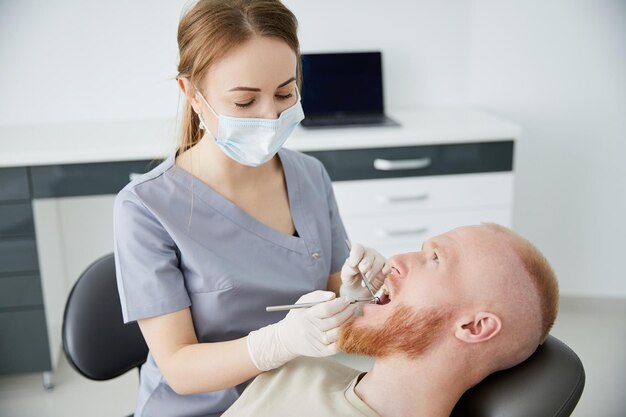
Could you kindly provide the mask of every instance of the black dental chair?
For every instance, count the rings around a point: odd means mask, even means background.
[[[62,338],[63,350],[70,365],[79,373],[92,380],[107,380],[115,378],[135,368],[138,370],[147,359],[148,349],[137,323],[123,324],[121,305],[117,289],[114,258],[112,253],[95,261],[83,272],[74,285],[66,302],[62,327]]]
[[[136,323],[123,324],[120,304],[117,288],[113,253],[97,260],[85,270],[73,287],[66,304],[63,325],[63,349],[70,364],[81,374],[90,379],[97,380],[112,379],[142,365],[146,359],[148,348]],[[565,417],[572,413],[582,393],[585,381],[584,369],[578,356],[565,344],[553,336],[549,337],[528,360],[513,368],[493,374],[465,393],[456,406],[450,417]]]

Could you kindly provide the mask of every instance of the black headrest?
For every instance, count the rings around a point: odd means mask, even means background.
[[[585,381],[585,374],[583,366],[577,355],[565,344],[553,336],[549,336],[527,360],[512,368],[494,373],[466,392],[456,405],[451,417],[493,417],[497,416],[516,417],[559,417],[570,416],[582,393]]]

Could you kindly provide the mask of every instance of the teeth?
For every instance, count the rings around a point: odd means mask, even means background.
[[[389,290],[385,284],[384,283],[381,287],[381,290],[382,288],[384,294],[389,295]]]

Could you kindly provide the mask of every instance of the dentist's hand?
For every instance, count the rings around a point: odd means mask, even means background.
[[[360,299],[369,298],[372,296],[368,289],[363,286],[361,275],[366,278],[375,293],[379,290],[383,283],[387,274],[391,272],[391,268],[386,264],[386,258],[374,249],[363,246],[357,243],[353,243],[351,248],[349,257],[346,260],[341,270],[341,277],[342,283],[340,289],[341,296],[346,296],[353,299]]]
[[[250,333],[247,340],[250,357],[257,368],[263,371],[274,369],[299,356],[324,357],[338,353],[336,342],[338,336],[339,326],[354,314],[355,306],[350,304],[350,300],[346,297],[336,298],[334,292],[324,291],[314,291],[301,297],[296,303],[328,301],[306,309],[292,309],[283,320]]]

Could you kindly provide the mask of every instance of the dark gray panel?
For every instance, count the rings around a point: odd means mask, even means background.
[[[26,310],[6,311],[0,313],[0,374],[7,374],[50,371],[51,365],[45,315],[43,309],[30,309]]]
[[[40,198],[74,196],[110,194],[117,194],[129,181],[129,173],[144,173],[155,167],[160,161],[134,161],[107,163],[68,164],[69,165],[38,166],[30,168],[32,180],[34,198]]]
[[[29,306],[39,306],[43,304],[40,276],[37,274],[30,274],[28,275],[22,275],[0,276],[0,309],[5,308],[9,308]]]
[[[443,175],[486,172],[512,171],[514,143],[510,141],[422,146],[339,150],[312,152],[305,152],[320,160],[325,166],[330,176],[333,181],[386,178]],[[414,169],[402,169],[386,171],[374,168],[374,162],[377,158],[394,162],[410,160],[429,160],[426,167]]]
[[[9,200],[30,199],[30,192],[27,169],[24,167],[18,167],[14,168],[4,168],[0,169],[0,200]]]
[[[6,273],[26,271],[38,271],[38,260],[37,255],[36,242],[34,238],[26,239],[8,238],[4,238],[0,240],[0,273]]]
[[[33,212],[30,202],[25,203],[14,203],[0,204],[0,237],[15,236],[34,236],[35,230],[34,232]]]

